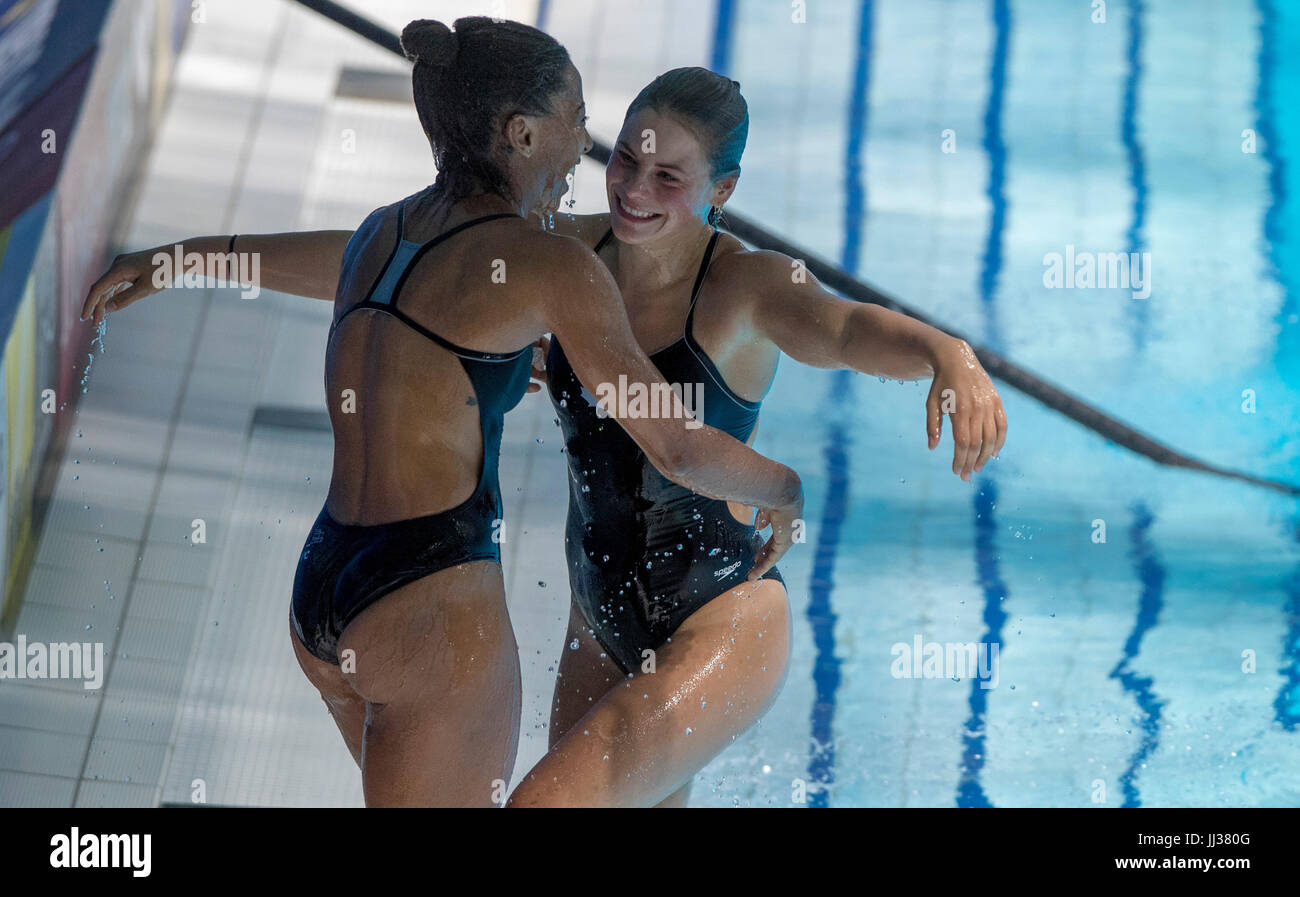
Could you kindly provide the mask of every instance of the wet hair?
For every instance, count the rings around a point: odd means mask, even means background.
[[[741,94],[739,83],[702,67],[685,67],[671,70],[660,75],[644,88],[630,104],[625,119],[643,108],[649,108],[682,119],[703,146],[713,179],[739,173],[741,158],[746,145],[749,123],[747,103]],[[710,211],[709,222],[714,225],[722,212],[716,207]]]
[[[439,171],[434,190],[443,201],[454,202],[479,190],[513,199],[505,171],[499,162],[501,127],[514,114],[552,115],[554,97],[565,89],[572,62],[565,48],[544,32],[517,22],[476,16],[456,19],[453,31],[437,20],[414,20],[401,33],[402,51],[413,61],[412,82],[415,105]]]

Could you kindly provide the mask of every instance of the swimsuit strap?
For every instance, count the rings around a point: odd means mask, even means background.
[[[711,265],[714,249],[720,233],[715,227],[701,262],[700,267],[692,289],[690,305],[683,335],[690,335],[692,328],[693,317],[700,290]]]
[[[700,265],[692,290],[689,310],[682,337],[689,335],[692,328],[694,310],[700,290],[710,268],[715,246],[720,233],[717,228],[713,228],[713,232]],[[612,227],[610,228],[592,250],[597,253],[602,249],[613,235]]]
[[[532,346],[508,353],[483,352],[462,347],[438,335],[411,318],[396,306],[405,282],[423,254],[454,235],[473,226],[493,220],[521,217],[513,213],[499,213],[483,216],[464,222],[421,244],[412,243],[403,238],[405,200],[398,204],[397,239],[389,256],[364,299],[352,305],[330,325],[331,334],[340,323],[357,309],[368,308],[388,313],[429,339],[464,359],[487,361],[500,361],[513,360]],[[390,268],[398,253],[404,247],[416,246],[405,261],[400,274],[387,292],[387,301],[375,301],[374,294],[390,275]]]
[[[419,248],[407,264],[392,290],[390,306],[395,309],[403,287],[411,272],[416,266],[424,254],[454,235],[473,226],[490,221],[507,218],[519,218],[518,214],[510,213],[498,213],[472,219],[446,231],[429,241],[419,244]],[[399,240],[400,234],[401,221],[399,216]]]

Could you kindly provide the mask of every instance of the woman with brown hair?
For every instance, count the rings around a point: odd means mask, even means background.
[[[683,806],[694,774],[761,717],[780,690],[788,664],[790,614],[785,585],[774,569],[755,582],[744,571],[767,514],[698,494],[658,476],[647,456],[617,428],[606,427],[585,400],[563,334],[550,344],[546,377],[565,437],[571,484],[566,544],[573,600],[552,706],[549,752],[512,793],[510,805]],[[703,68],[680,68],[659,76],[631,102],[606,173],[608,214],[557,217],[557,230],[591,244],[618,283],[636,337],[666,381],[704,384],[703,422],[748,443],[755,437],[761,401],[772,383],[781,353],[815,367],[848,369],[898,379],[933,378],[925,408],[929,448],[939,444],[942,416],[950,413],[955,447],[952,471],[966,480],[1003,446],[1007,422],[998,393],[967,344],[906,316],[830,294],[796,260],[775,252],[752,252],[715,225],[736,186],[748,132],[748,110],[737,83]]]

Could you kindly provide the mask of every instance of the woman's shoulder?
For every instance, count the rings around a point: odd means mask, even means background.
[[[553,217],[553,232],[566,236],[573,237],[593,248],[609,229],[609,212],[596,214],[580,215],[561,213]]]
[[[749,289],[768,281],[788,278],[799,261],[779,252],[751,249],[736,237],[724,232],[720,234],[710,267],[715,275],[731,284]]]

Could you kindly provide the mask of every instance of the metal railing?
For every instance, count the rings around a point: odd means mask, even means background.
[[[728,209],[722,227],[750,245],[782,253],[803,261],[807,269],[829,288],[853,300],[877,304],[919,320],[969,343],[990,375],[1110,441],[1159,464],[1221,476],[1291,495],[1300,495],[1300,486],[1260,477],[1200,461],[1158,441],[1031,372],[1001,355],[867,284],[842,268],[771,232],[745,216]],[[403,58],[399,36],[332,0],[295,0],[301,4]],[[597,141],[588,156],[607,166],[613,149]]]

